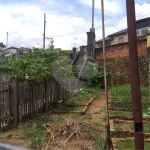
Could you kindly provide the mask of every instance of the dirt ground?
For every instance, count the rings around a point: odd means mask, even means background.
[[[105,118],[105,102],[104,93],[100,93],[100,98],[96,100],[93,101],[89,107],[85,115],[91,116],[88,118],[83,120],[82,123],[84,123],[90,126],[98,126],[100,129],[101,133],[98,134],[101,136],[105,136],[105,127],[106,123]],[[89,137],[90,138],[82,138],[84,139],[79,138],[73,139],[69,141],[69,139],[64,145],[64,139],[61,139],[60,141],[52,143],[50,142],[45,145],[42,149],[43,150],[95,150],[94,144],[94,140],[93,139]],[[21,147],[26,148],[29,143],[25,142],[25,138],[19,134],[19,136],[16,136],[16,132],[19,132],[19,130],[15,129],[13,129],[10,136],[9,134],[0,135],[0,142],[1,142],[17,146]],[[13,131],[15,134],[15,136],[13,136]],[[84,118],[84,115],[83,116]]]

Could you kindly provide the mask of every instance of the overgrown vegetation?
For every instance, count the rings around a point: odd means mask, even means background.
[[[99,86],[104,87],[104,71],[103,66],[102,66],[98,63],[96,62],[88,61],[86,66],[85,67],[83,71],[85,77],[91,85],[95,85],[99,84]]]
[[[121,85],[130,83],[130,74],[129,57],[120,56],[120,57],[108,60],[106,65],[107,71],[109,74],[108,78],[107,76],[107,81],[109,86]],[[148,59],[144,56],[139,56],[139,62],[138,60],[139,67],[140,79],[141,85],[146,86],[148,86]]]
[[[111,103],[112,107],[128,108],[131,108],[132,104],[131,91],[131,86],[128,84],[124,84],[126,85],[118,86],[114,86],[110,87],[109,91],[111,96]],[[149,105],[150,104],[148,100],[149,92],[149,91],[148,87],[142,86],[141,87],[141,97],[143,108],[143,110],[147,109],[147,108]]]
[[[143,35],[137,36],[137,39],[138,41],[148,38],[146,37],[150,35],[150,31],[146,30],[144,30],[143,29],[142,34]]]
[[[89,120],[89,122],[92,118],[92,117],[89,113],[83,114],[85,115],[77,114],[57,114],[45,113],[47,114],[37,115],[34,119],[27,122],[19,125],[17,130],[19,131],[19,136],[23,137],[24,138],[26,143],[29,143],[28,148],[35,149],[41,149],[48,143],[50,136],[51,138],[51,133],[46,131],[43,125],[49,124],[51,127],[51,131],[53,135],[53,129],[57,129],[58,131],[65,128],[62,126],[66,125],[66,121],[67,119],[75,121],[77,121],[79,126],[75,126],[75,128],[71,133],[77,132],[77,136],[76,133],[70,137],[69,138],[69,133],[64,135],[59,132],[60,136],[58,141],[62,140],[62,142],[64,142],[62,136],[67,142],[69,141],[70,142],[79,138],[81,138],[81,140],[88,140],[95,144],[92,146],[100,150],[104,145],[104,138],[101,134],[100,136],[101,130],[98,125],[93,125],[83,124],[84,120]],[[81,89],[75,91],[75,93],[65,102],[60,105],[61,109],[66,111],[67,110],[76,111],[78,107],[72,107],[66,105],[69,104],[76,104],[74,105],[81,104],[85,104],[89,99],[93,97],[98,98],[101,90],[99,87],[93,87],[89,86],[91,87],[85,87]],[[7,135],[12,135],[11,131],[8,131]],[[53,148],[54,144],[56,147],[55,143],[50,143]],[[16,136],[17,132],[15,132],[15,135],[13,132],[13,136]],[[83,147],[87,147],[85,145],[81,143]],[[58,126],[59,127],[61,128],[59,130]],[[81,127],[81,128],[78,127],[82,126]]]
[[[135,143],[133,141],[127,140],[125,141],[119,141],[116,143],[117,147],[117,149],[127,149],[134,150],[135,148]],[[145,150],[146,150],[150,149],[150,144],[148,143],[146,143],[145,146]]]
[[[3,69],[8,71],[7,74],[9,74],[11,78],[15,78],[23,82],[26,82],[31,81],[35,83],[41,81],[48,78],[52,78],[55,76],[57,79],[62,80],[66,80],[65,76],[66,74],[70,77],[67,77],[67,80],[73,77],[72,74],[72,66],[69,64],[70,60],[69,58],[66,54],[61,51],[56,49],[54,50],[44,50],[35,48],[31,51],[33,52],[24,53],[22,57],[9,57],[7,56],[3,58],[5,62],[5,63],[0,66]]]
[[[93,98],[98,98],[99,96],[99,91],[101,90],[99,86],[96,87],[95,85],[95,87],[91,86],[86,86],[88,87],[84,87],[74,91],[75,92],[71,95],[70,96],[68,99],[68,100],[65,101],[64,104],[71,105],[76,105],[85,104],[89,99],[95,97]]]

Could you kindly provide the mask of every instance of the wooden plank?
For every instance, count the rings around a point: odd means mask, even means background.
[[[11,119],[12,116],[10,114],[2,117],[0,117],[0,122]]]
[[[4,89],[0,91],[0,93],[6,92],[9,91],[9,88],[5,89]]]
[[[48,100],[49,88],[49,84],[47,78],[45,81],[45,92],[46,90],[45,95],[45,112],[48,112],[48,104],[49,98]]]
[[[18,125],[18,109],[19,111],[18,106],[18,83],[16,79],[12,79],[12,86],[13,94],[12,92],[13,102],[13,111],[12,109],[13,113],[13,123],[15,126]]]
[[[49,83],[50,93],[50,97],[49,110],[52,110],[52,105],[51,107],[52,99],[52,80],[50,80]]]

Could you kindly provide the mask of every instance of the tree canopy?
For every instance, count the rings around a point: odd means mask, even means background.
[[[60,50],[56,49],[46,50],[35,48],[32,51],[32,52],[22,54],[24,55],[20,57],[12,57],[8,56],[3,58],[5,63],[3,64],[1,64],[1,68],[5,70],[7,70],[7,74],[9,74],[11,78],[14,78],[19,79],[19,80],[24,82],[29,81],[38,82],[43,80],[47,78],[54,78],[56,75],[56,71],[58,76],[56,78],[63,80],[66,78],[63,78],[66,72],[67,72],[70,74],[72,72],[72,68],[69,62],[70,62],[70,60],[68,56]]]

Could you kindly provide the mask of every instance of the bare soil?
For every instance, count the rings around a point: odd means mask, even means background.
[[[101,95],[99,99],[93,101],[89,107],[87,111],[83,116],[83,117],[87,115],[90,116],[89,118],[85,119],[82,121],[81,122],[86,124],[88,126],[98,126],[101,132],[100,131],[99,136],[105,136],[105,127],[106,123],[105,118],[105,100],[104,95],[102,92]],[[59,141],[52,142],[48,142],[47,144],[43,146],[42,150],[95,150],[95,144],[94,140],[90,137],[89,136],[87,132],[87,136],[85,139],[85,134],[83,138],[77,137],[71,139],[71,137],[65,144],[63,143],[67,140],[65,139],[59,139]],[[11,129],[11,135],[10,132],[7,132],[1,135],[0,136],[0,142],[6,143],[12,145],[18,146],[20,147],[27,148],[27,145],[31,144],[30,143],[30,141],[28,141],[22,136],[20,136],[20,133],[17,137],[16,134],[17,132],[21,132],[17,129],[13,129],[12,131]],[[70,118],[69,115],[68,113],[68,118]]]

